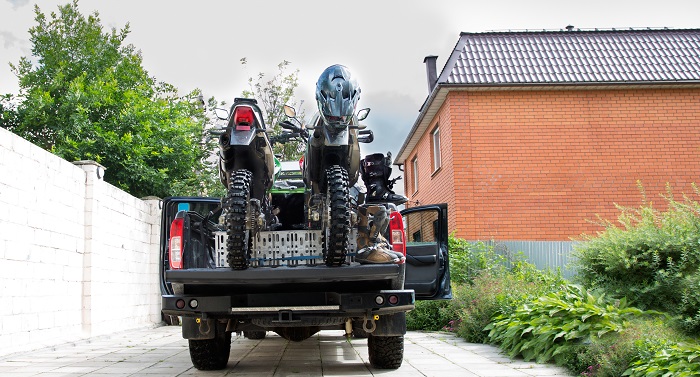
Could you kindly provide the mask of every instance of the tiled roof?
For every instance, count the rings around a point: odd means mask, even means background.
[[[679,30],[655,29],[656,30],[529,32],[462,33],[455,49],[437,83],[486,85],[519,84],[619,83],[700,81],[700,29]]]

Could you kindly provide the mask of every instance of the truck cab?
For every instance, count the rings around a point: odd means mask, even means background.
[[[225,250],[222,227],[217,224],[220,213],[220,200],[216,198],[188,197],[173,197],[162,200],[160,278],[163,314],[167,321],[181,321],[184,338],[188,339],[193,364],[200,370],[225,368],[230,352],[231,333],[236,332],[253,339],[264,338],[268,330],[292,341],[302,341],[319,331],[343,329],[350,336],[367,337],[371,364],[377,368],[397,369],[403,360],[403,336],[406,331],[405,313],[414,308],[415,300],[451,299],[449,271],[447,205],[441,204],[414,207],[392,213],[390,228],[386,238],[393,243],[393,249],[405,252],[405,264],[360,264],[354,261],[355,250],[350,246],[346,265],[331,267],[322,264],[322,248],[312,231],[289,228],[260,233],[255,241],[254,263],[247,270],[231,270],[220,256]]]

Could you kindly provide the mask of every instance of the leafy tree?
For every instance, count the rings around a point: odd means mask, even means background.
[[[278,135],[283,132],[278,123],[286,119],[283,108],[284,104],[294,107],[297,112],[297,119],[304,119],[304,114],[300,107],[302,103],[297,102],[294,98],[294,92],[298,85],[298,69],[291,73],[287,74],[286,71],[291,63],[285,60],[277,65],[278,71],[271,79],[267,80],[264,73],[258,73],[255,79],[251,76],[248,80],[249,90],[243,91],[242,96],[248,98],[255,98],[265,113],[264,116],[267,127],[272,130],[270,134],[272,136]],[[305,148],[305,144],[300,140],[293,140],[286,143],[272,145],[276,155],[281,155],[283,160],[296,160],[300,158]],[[247,65],[247,57],[240,60],[242,65]]]
[[[143,68],[141,55],[133,45],[124,42],[129,33],[128,23],[120,30],[103,31],[97,11],[86,18],[78,11],[78,1],[74,0],[47,16],[35,5],[35,26],[29,29],[33,60],[24,56],[12,69],[19,79],[20,93],[16,98],[5,96],[0,109],[0,125],[67,160],[94,160],[108,168],[105,180],[136,196],[180,194],[187,190],[206,191],[211,170],[204,162],[210,148],[204,141],[204,130],[208,120],[205,114],[201,92],[196,89],[183,96],[172,85],[157,81]]]

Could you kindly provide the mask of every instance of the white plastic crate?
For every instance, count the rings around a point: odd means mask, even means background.
[[[215,263],[216,267],[228,267],[227,257],[226,242],[227,237],[225,231],[219,231],[215,233]]]
[[[261,267],[319,265],[323,264],[323,253],[321,230],[299,230],[295,231],[267,231],[259,232],[253,242],[253,249],[251,255],[251,267]],[[226,245],[226,232],[215,232],[216,262],[216,267],[228,267]],[[356,253],[356,245],[357,229],[351,229],[348,253],[348,262],[353,261]]]

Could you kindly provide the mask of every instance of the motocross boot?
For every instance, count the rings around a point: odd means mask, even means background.
[[[358,251],[355,260],[362,264],[399,263],[406,258],[400,253],[391,250],[391,246],[382,235],[388,226],[389,222],[389,217],[386,209],[382,206],[364,206],[359,208],[360,216],[358,230],[357,247]]]
[[[389,180],[392,171],[391,164],[391,155],[389,152],[386,158],[381,152],[367,156],[361,160],[360,166],[362,179],[367,189],[366,203],[392,203],[399,206],[409,200],[404,196],[396,194],[391,189],[394,183]]]

